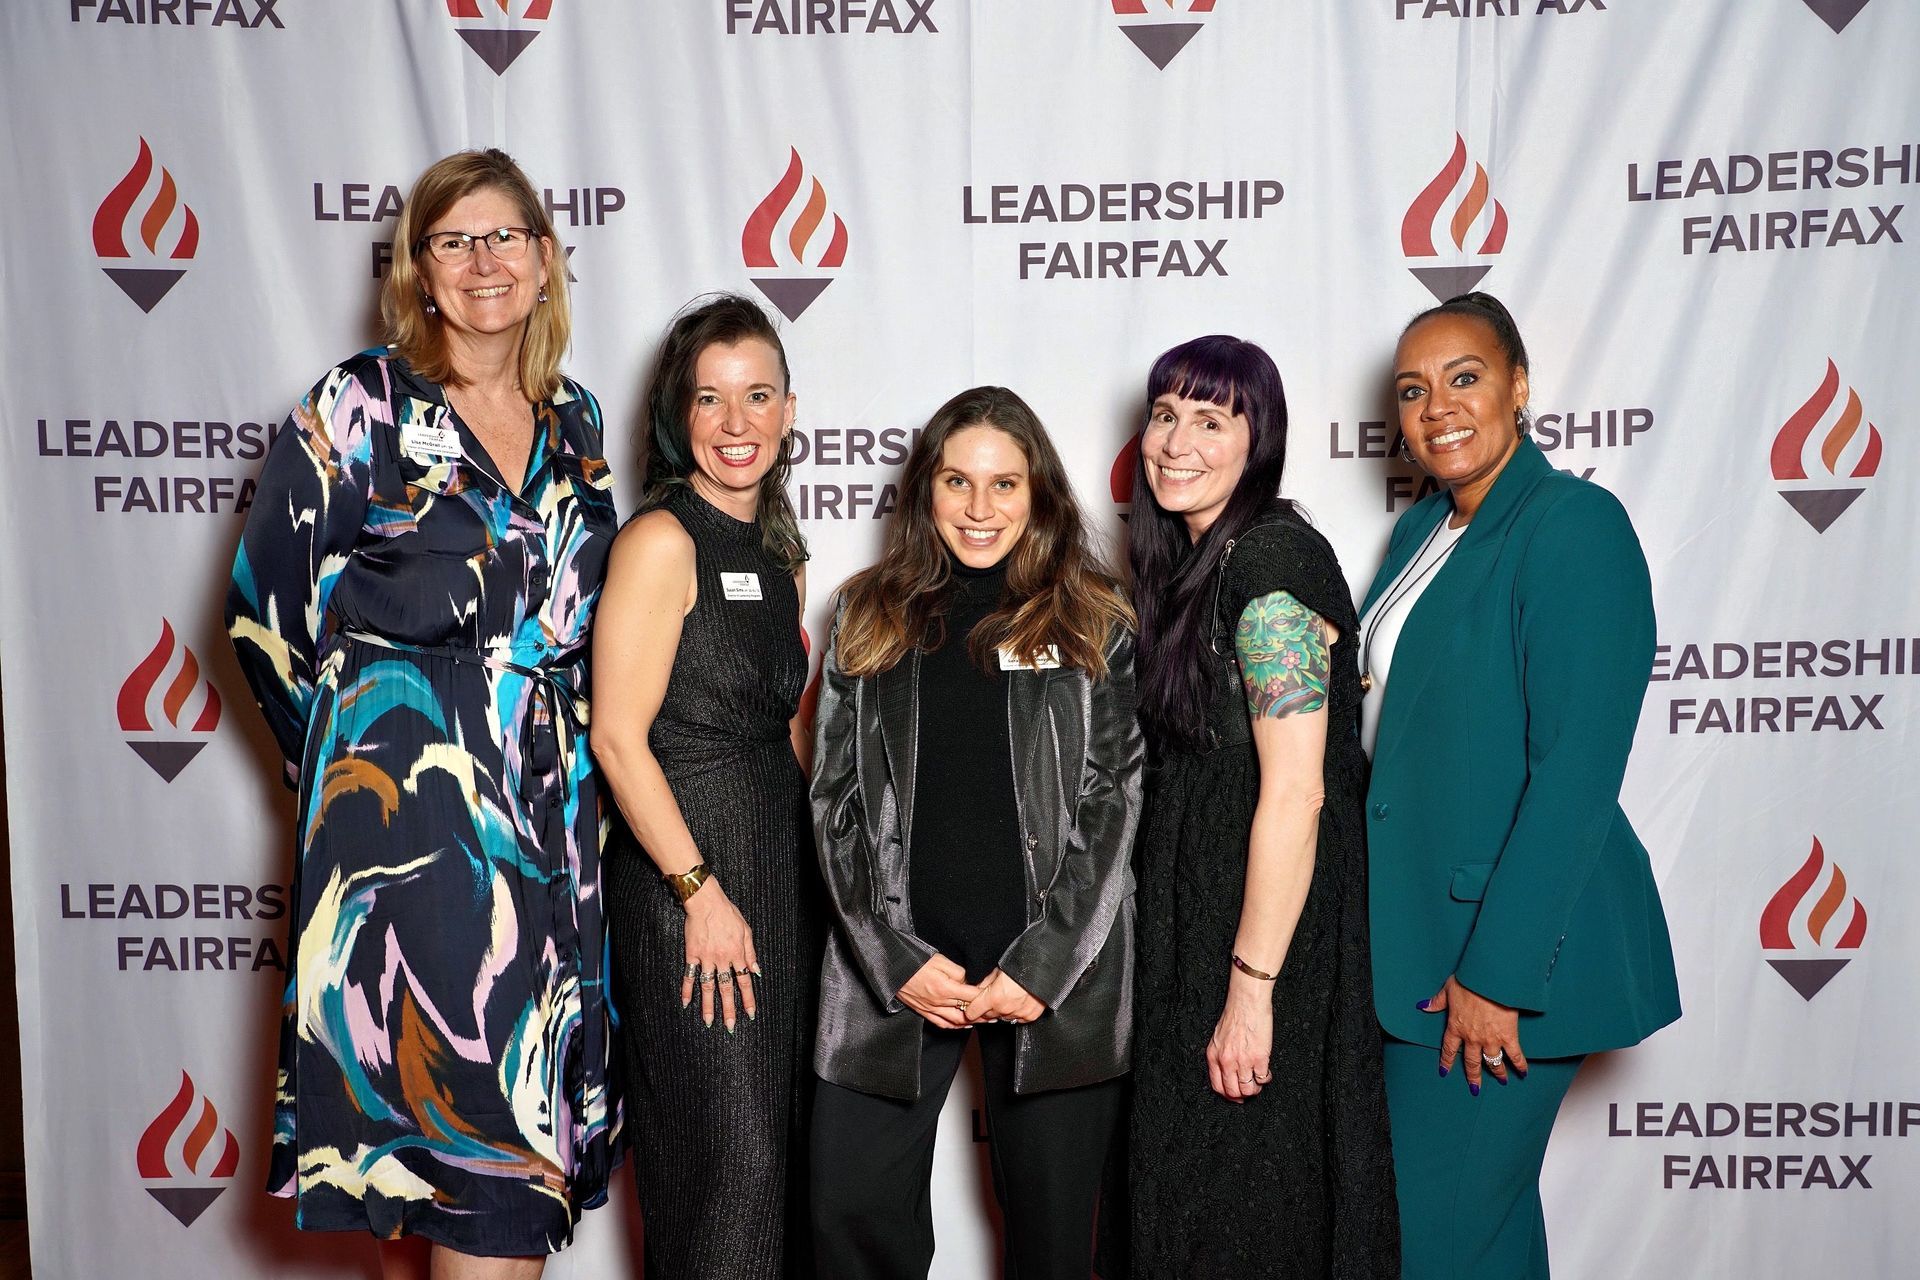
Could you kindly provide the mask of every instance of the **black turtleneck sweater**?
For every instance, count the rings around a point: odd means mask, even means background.
[[[967,643],[973,628],[997,607],[1005,586],[1005,561],[987,570],[972,569],[950,558],[953,580],[945,612],[946,630],[942,644],[920,658],[918,757],[910,843],[909,893],[917,935],[965,969],[970,982],[983,980],[1025,925],[1026,878],[1014,788],[1006,673],[990,655],[986,670],[972,662]]]

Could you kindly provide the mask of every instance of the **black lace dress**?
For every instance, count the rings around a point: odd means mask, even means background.
[[[1139,858],[1140,931],[1130,1164],[1133,1274],[1136,1278],[1390,1278],[1399,1276],[1398,1226],[1381,1065],[1381,1036],[1372,1005],[1363,814],[1367,766],[1358,737],[1357,623],[1346,583],[1327,541],[1290,511],[1276,508],[1227,548],[1218,578],[1217,648],[1225,653],[1209,715],[1211,749],[1160,753],[1151,771]],[[1317,857],[1307,898],[1274,992],[1273,1082],[1246,1104],[1230,1103],[1210,1090],[1204,1054],[1225,1002],[1259,772],[1230,636],[1248,601],[1282,589],[1337,627]]]

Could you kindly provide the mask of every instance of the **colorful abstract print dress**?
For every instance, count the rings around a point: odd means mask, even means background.
[[[270,1191],[295,1197],[303,1229],[366,1229],[385,1239],[414,1233],[474,1255],[539,1255],[567,1245],[580,1210],[602,1202],[621,1118],[608,1086],[609,1034],[600,885],[601,811],[585,734],[586,640],[616,522],[597,403],[573,383],[534,408],[535,439],[521,493],[509,493],[440,390],[382,351],[366,352],[331,371],[296,410],[267,460],[234,566],[227,621],[242,666],[286,757],[298,796],[291,977],[284,1007]]]

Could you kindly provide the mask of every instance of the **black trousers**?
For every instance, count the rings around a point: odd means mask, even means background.
[[[970,1033],[927,1029],[923,1033],[921,1098],[913,1103],[879,1097],[820,1081],[813,1114],[810,1158],[815,1251],[820,1275],[838,1280],[925,1280],[935,1252],[930,1186],[937,1122]],[[1086,1280],[1091,1273],[1095,1216],[1104,1165],[1121,1110],[1123,1087],[1119,1079],[1073,1089],[1021,1096],[1014,1093],[1014,1029],[1010,1024],[979,1027],[993,1183],[1005,1226],[1005,1280]]]

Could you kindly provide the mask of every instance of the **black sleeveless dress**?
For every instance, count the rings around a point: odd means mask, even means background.
[[[701,1022],[698,998],[683,1010],[679,996],[684,967],[684,913],[651,860],[617,817],[606,857],[613,973],[630,1137],[644,1225],[645,1274],[669,1280],[757,1280],[808,1273],[811,1256],[799,1146],[823,937],[805,777],[792,750],[788,727],[803,692],[808,668],[793,577],[765,554],[760,524],[734,520],[686,488],[664,503],[693,539],[696,553],[696,605],[685,618],[666,693],[648,739],[701,855],[749,925],[764,977],[756,983],[758,1019],[738,1018],[735,1034]]]
[[[1217,582],[1216,651],[1224,653],[1209,714],[1210,749],[1160,751],[1151,769],[1139,856],[1137,1006],[1130,1147],[1133,1276],[1138,1280],[1274,1278],[1391,1280],[1399,1275],[1398,1226],[1381,1061],[1381,1036],[1372,1004],[1363,810],[1368,767],[1358,739],[1357,623],[1348,589],[1329,543],[1289,509],[1272,509],[1228,548]],[[1335,626],[1319,843],[1308,895],[1274,991],[1272,1082],[1252,1101],[1235,1105],[1210,1091],[1204,1053],[1226,1000],[1259,773],[1231,637],[1247,602],[1282,589]]]

